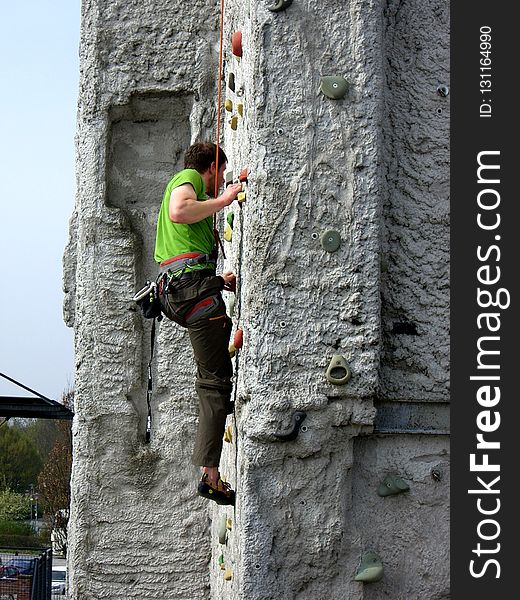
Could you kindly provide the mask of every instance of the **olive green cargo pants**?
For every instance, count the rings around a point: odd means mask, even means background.
[[[232,412],[231,394],[232,390],[231,378],[233,374],[231,359],[229,353],[229,345],[232,323],[226,312],[226,308],[220,292],[224,281],[219,277],[195,277],[194,279],[175,283],[160,297],[164,314],[169,318],[187,327],[197,368],[196,389],[199,400],[199,423],[191,462],[198,466],[219,467],[227,414]],[[178,315],[183,315],[202,298],[206,298],[212,293],[213,302],[201,318],[197,318],[192,322],[186,323]]]

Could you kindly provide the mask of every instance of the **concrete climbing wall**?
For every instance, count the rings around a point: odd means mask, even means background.
[[[82,7],[81,72],[77,143],[77,171],[78,191],[69,244],[65,254],[65,318],[75,331],[77,404],[75,408],[74,439],[73,499],[71,508],[69,558],[71,599],[124,599],[137,598],[202,599],[208,597],[210,548],[208,506],[193,494],[198,470],[190,464],[190,444],[196,428],[197,408],[192,379],[191,354],[185,333],[167,322],[161,326],[154,369],[153,428],[151,443],[145,445],[147,368],[150,344],[149,323],[144,323],[130,298],[154,272],[152,252],[157,211],[168,176],[182,166],[182,151],[197,137],[213,136],[218,11],[213,3],[198,0],[185,4],[162,0],[142,2],[85,0]]]
[[[215,139],[219,2],[97,0],[83,3],[80,100],[78,116],[78,194],[65,261],[65,318],[75,331],[77,360],[73,487],[69,560],[72,598],[246,599],[250,600],[338,598],[377,600],[387,598],[448,598],[448,449],[446,411],[449,391],[448,286],[448,97],[436,89],[448,83],[448,10],[441,1],[296,0],[279,13],[268,10],[277,0],[225,1],[223,97],[233,104],[223,114],[223,140],[231,172],[250,167],[245,203],[228,207],[234,214],[232,241],[226,243],[226,265],[239,275],[237,295],[225,294],[236,328],[244,329],[244,346],[234,357],[236,419],[228,419],[233,441],[224,444],[222,471],[237,488],[236,510],[209,505],[195,496],[197,470],[189,464],[197,417],[192,358],[185,332],[167,320],[161,323],[157,341],[151,442],[145,443],[149,324],[143,322],[129,298],[155,270],[152,259],[156,218],[165,183],[182,162],[182,153],[192,140]],[[363,583],[354,579],[365,553],[376,552],[385,567],[381,581]],[[394,496],[379,497],[377,488],[387,473],[400,474],[410,490]],[[341,356],[353,376],[342,386],[325,378],[333,356]],[[338,76],[348,83],[344,96],[330,99],[320,88],[323,76]],[[282,442],[275,434],[289,431],[296,410],[306,415],[296,439]],[[242,32],[242,58],[232,55],[232,33]],[[340,244],[333,252],[326,242],[333,238]]]

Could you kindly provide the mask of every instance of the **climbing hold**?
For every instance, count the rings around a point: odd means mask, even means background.
[[[324,250],[331,253],[336,251],[339,247],[341,242],[340,234],[334,230],[327,230],[321,233],[320,242]]]
[[[274,434],[276,438],[280,439],[282,441],[290,441],[295,440],[300,430],[301,425],[307,415],[304,411],[297,411],[293,414],[292,421],[292,426],[290,430],[286,432],[277,432]]]
[[[232,426],[230,425],[228,425],[225,430],[224,437],[224,441],[228,443],[232,443]]]
[[[227,519],[225,515],[221,520],[219,524],[218,535],[220,544],[224,545],[226,544],[227,534]]]
[[[237,106],[237,111],[240,116],[243,117],[243,104],[241,103],[240,102]]]
[[[221,569],[223,570],[225,569],[224,560],[224,556],[225,555],[221,554],[218,559],[218,563]]]
[[[231,112],[233,109],[233,103],[231,99],[226,99],[225,102],[225,110],[229,112]]]
[[[238,202],[242,203],[243,202],[246,200],[246,196],[245,192],[240,192],[239,194],[238,192],[237,198],[236,198]]]
[[[232,520],[231,518],[227,518],[226,521],[226,526],[227,530],[232,530]]]
[[[248,182],[249,168],[247,167],[240,171],[239,177],[239,181],[243,183],[247,183]]]
[[[238,31],[239,32],[234,32],[232,35],[232,54],[238,58],[242,57],[242,32]]]
[[[226,569],[226,570],[224,574],[224,578],[226,581],[230,581],[232,578],[233,574],[231,569],[230,568]]]
[[[370,582],[375,582],[380,580],[383,576],[383,565],[379,556],[373,552],[366,552],[363,556],[355,577],[355,581]]]
[[[237,329],[234,336],[233,344],[236,349],[238,349],[242,348],[243,342],[243,330],[241,329]]]
[[[231,228],[233,228],[234,218],[234,213],[233,211],[229,211],[227,214],[226,218],[227,222]]]
[[[271,6],[273,7],[268,7],[268,10],[272,12],[280,12],[286,9],[287,8],[292,4],[293,0],[277,0],[275,5]]]
[[[403,479],[397,475],[393,474],[388,474],[381,483],[378,488],[378,495],[382,497],[398,494],[410,489],[407,483],[403,481]]]
[[[333,355],[332,359],[326,372],[326,377],[329,382],[335,385],[344,385],[351,379],[351,371],[345,358],[340,355]]]
[[[438,469],[432,468],[431,472],[431,476],[433,480],[437,482],[441,481],[441,471]]]
[[[230,125],[232,130],[236,130],[238,125],[238,118],[235,114],[230,120]]]
[[[449,94],[449,87],[445,85],[439,85],[437,89],[437,93],[442,97],[447,97]]]
[[[232,358],[234,357],[236,353],[236,349],[234,345],[232,344],[229,345],[229,350],[230,358]]]
[[[232,241],[233,230],[231,226],[228,224],[226,224],[224,230],[224,237],[225,241],[230,242]]]
[[[348,87],[348,83],[343,77],[339,76],[323,76],[321,79],[320,89],[324,95],[332,99],[340,99],[344,97],[347,91]]]
[[[235,90],[235,77],[234,73],[229,73],[228,80],[228,86],[230,90],[234,92]]]

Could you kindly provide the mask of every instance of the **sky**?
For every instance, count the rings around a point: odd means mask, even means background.
[[[75,151],[74,142],[79,76],[79,56],[80,0],[26,0],[19,2],[0,0],[0,116],[1,120],[0,167],[0,372],[52,399],[59,400],[64,391],[74,386],[73,332],[63,323],[62,259],[68,237],[68,223],[74,207],[75,189]],[[27,392],[0,378],[0,395],[32,396]]]

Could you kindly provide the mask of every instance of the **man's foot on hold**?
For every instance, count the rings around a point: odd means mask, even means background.
[[[222,481],[220,477],[218,479],[216,483],[214,483],[209,479],[207,474],[204,473],[198,485],[198,494],[203,497],[212,500],[221,505],[235,505],[235,492],[228,483]]]

